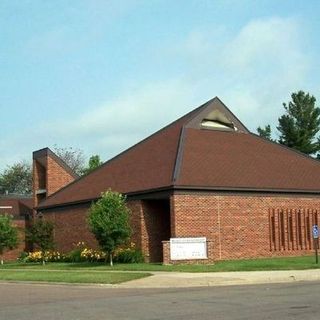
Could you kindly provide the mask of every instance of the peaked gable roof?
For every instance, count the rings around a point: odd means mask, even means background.
[[[219,102],[219,98],[214,98],[206,103],[153,134],[105,163],[94,171],[83,177],[68,185],[49,197],[40,204],[38,208],[52,206],[64,203],[72,203],[85,200],[89,200],[98,198],[102,192],[110,188],[122,193],[126,193],[135,192],[171,186],[176,160],[181,132],[183,126],[202,110],[208,108],[208,106]]]
[[[246,189],[269,190],[279,191],[283,190],[292,191],[320,192],[320,181],[310,179],[315,174],[320,175],[320,163],[309,157],[287,148],[265,140],[251,133],[231,111],[216,97],[123,152],[105,163],[89,174],[69,184],[40,203],[39,208],[44,208],[71,203],[83,202],[99,198],[101,193],[109,188],[126,194],[143,192],[156,189],[177,187],[186,188],[204,188],[220,190]]]

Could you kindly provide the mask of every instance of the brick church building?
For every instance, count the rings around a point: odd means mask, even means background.
[[[63,161],[47,148],[33,152],[34,186],[34,209],[55,223],[55,242],[59,251],[70,251],[76,242],[83,241],[94,247],[96,243],[86,224],[86,216],[91,203],[100,197],[101,192],[111,189],[125,194],[131,211],[132,239],[145,255],[147,261],[171,263],[170,244],[170,238],[206,238],[206,259],[192,261],[210,263],[217,260],[310,254],[313,247],[311,230],[313,225],[318,223],[320,208],[320,162],[308,156],[262,138],[250,132],[218,98],[214,98],[108,161],[88,175],[78,178]]]

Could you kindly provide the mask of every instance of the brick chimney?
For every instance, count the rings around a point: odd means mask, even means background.
[[[74,173],[72,169],[60,158],[53,152],[49,148],[46,148],[33,152],[33,201],[34,207],[37,207],[40,202],[45,199],[49,196],[73,181],[78,178],[78,175]]]

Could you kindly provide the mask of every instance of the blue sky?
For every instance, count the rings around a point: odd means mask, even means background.
[[[0,109],[1,113],[0,140],[0,169],[22,159],[31,159],[32,151],[47,146],[71,147],[83,149],[86,155],[100,154],[102,159],[106,160],[194,108],[218,95],[253,132],[260,125],[270,123],[274,125],[282,111],[282,102],[289,100],[291,92],[301,89],[310,92],[319,99],[320,49],[320,1],[262,1],[200,1],[156,1],[97,1],[1,0],[0,5]]]

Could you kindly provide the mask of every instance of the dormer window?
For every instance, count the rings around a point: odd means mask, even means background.
[[[203,128],[213,129],[230,130],[236,130],[236,129],[233,124],[234,123],[226,123],[216,120],[204,119],[203,121],[202,119],[201,126]]]
[[[184,127],[188,128],[217,131],[234,132],[240,132],[245,133],[250,132],[242,124],[230,111],[218,98],[216,98],[204,105],[201,111],[194,116]]]

